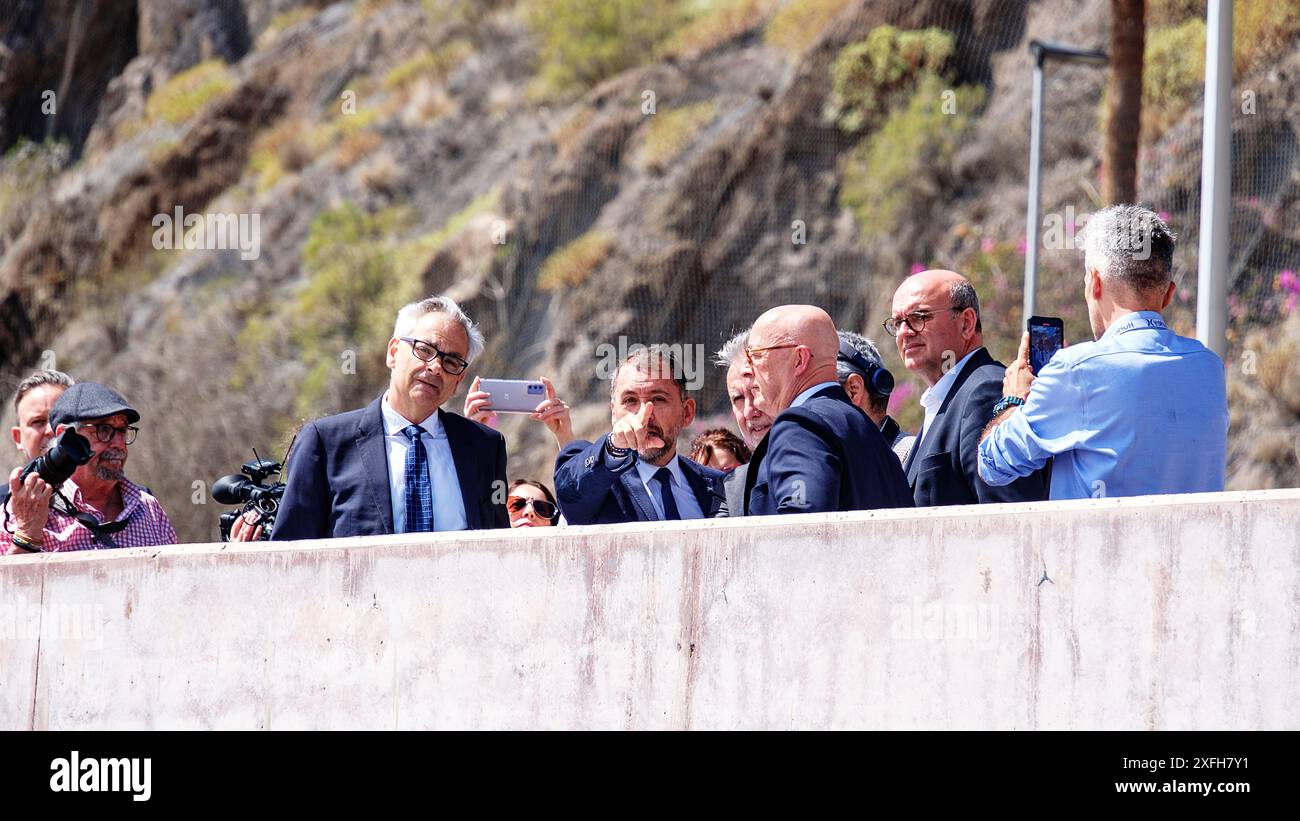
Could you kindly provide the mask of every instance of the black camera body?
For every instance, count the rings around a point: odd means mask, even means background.
[[[252,511],[257,512],[257,519],[253,526],[262,526],[262,540],[268,540],[285,486],[283,482],[266,483],[269,477],[282,471],[282,463],[258,458],[241,465],[241,473],[223,476],[213,484],[212,493],[214,500],[223,505],[240,505],[240,509],[221,513],[219,519],[219,527],[222,541],[229,541],[231,530],[236,519]]]
[[[59,436],[45,453],[30,462],[24,469],[20,477],[20,483],[30,474],[35,472],[48,484],[56,490],[71,477],[78,467],[89,462],[94,455],[90,441],[69,427]]]

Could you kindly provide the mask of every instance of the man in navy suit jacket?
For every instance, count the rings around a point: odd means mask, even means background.
[[[634,350],[614,373],[611,401],[612,432],[596,441],[576,440],[563,447],[557,459],[555,473],[556,497],[568,524],[594,524],[715,517],[723,499],[723,472],[697,464],[675,452],[680,431],[694,419],[695,401],[687,396],[687,383],[675,353],[665,345]]]
[[[453,300],[436,296],[407,306],[400,311],[386,357],[391,372],[389,389],[367,407],[308,423],[298,435],[289,456],[286,487],[271,537],[279,540],[509,527],[505,506],[506,448],[501,434],[476,422],[442,411],[439,407],[455,393],[469,364],[484,348],[483,335]],[[237,522],[231,538],[244,539],[257,536]]]
[[[991,356],[983,344],[978,297],[971,283],[957,272],[931,269],[908,277],[895,293],[892,317],[884,325],[895,338],[904,365],[925,380],[930,387],[920,397],[926,418],[904,466],[916,506],[929,506],[1047,500],[1049,467],[1000,487],[991,486],[978,475],[978,449],[981,436],[1001,396],[1005,367]]]
[[[746,484],[746,514],[759,515],[912,507],[912,501],[901,466],[880,432],[863,411],[854,405],[835,377],[839,338],[830,315],[816,306],[787,305],[766,312],[753,324],[745,354],[753,372],[758,407],[776,418],[751,459]]]

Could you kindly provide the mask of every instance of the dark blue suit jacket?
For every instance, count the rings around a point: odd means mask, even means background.
[[[1050,466],[1003,486],[989,486],[978,474],[978,446],[982,432],[992,417],[992,410],[1002,396],[1005,367],[982,348],[972,355],[958,374],[931,424],[932,430],[922,430],[920,444],[913,446],[904,468],[917,506],[929,506],[1047,500],[1049,488]]]
[[[852,404],[842,386],[828,386],[797,407],[781,412],[751,458],[746,479],[746,515],[761,515],[912,507],[912,497],[899,461],[868,416]]]
[[[608,437],[603,437],[594,443],[583,440],[575,440],[564,447],[557,458],[554,477],[556,496],[565,519],[570,524],[600,524],[658,520],[653,503],[634,467],[638,458],[633,454],[620,461],[609,460],[603,451]],[[723,500],[723,472],[700,465],[679,454],[679,463],[705,517],[714,518]]]
[[[272,534],[275,541],[394,533],[386,440],[380,402],[377,398],[368,407],[320,419],[303,426],[288,457],[286,487]],[[506,481],[506,450],[503,435],[476,422],[439,410],[439,419],[448,437],[465,507],[466,520],[470,529],[507,528],[510,524],[504,504]],[[500,488],[500,503],[493,502],[495,488]]]

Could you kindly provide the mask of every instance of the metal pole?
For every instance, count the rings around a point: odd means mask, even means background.
[[[1197,339],[1223,358],[1227,357],[1227,280],[1229,272],[1229,211],[1231,191],[1231,168],[1232,0],[1209,0],[1207,16],[1206,69],[1204,101],[1202,173],[1198,272]]]
[[[1043,81],[1043,52],[1032,44],[1031,48],[1035,61],[1033,84],[1031,118],[1031,133],[1028,186],[1027,231],[1023,295],[1023,322],[1035,313],[1036,280],[1040,219],[1040,181]]]

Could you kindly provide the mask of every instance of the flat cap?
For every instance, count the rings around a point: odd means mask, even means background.
[[[66,389],[53,405],[50,415],[50,425],[70,424],[107,417],[122,413],[127,416],[128,424],[133,424],[139,421],[140,415],[119,393],[104,385],[91,382],[80,382]]]

